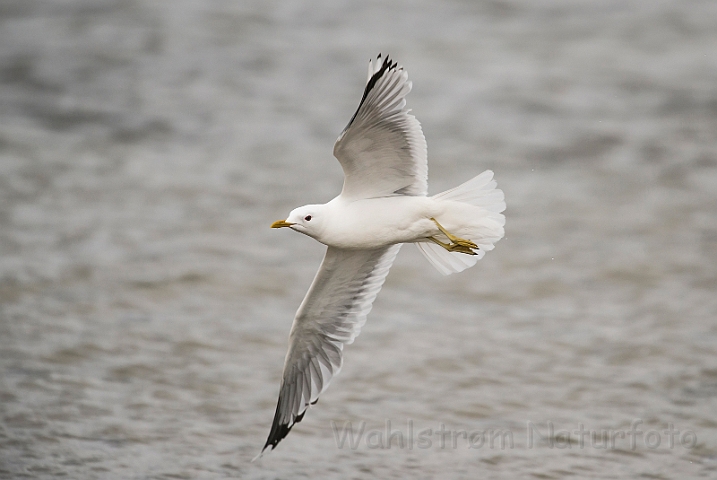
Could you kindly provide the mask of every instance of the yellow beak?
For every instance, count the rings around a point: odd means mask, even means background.
[[[289,227],[294,224],[283,220],[279,220],[273,223],[272,223],[270,228],[276,228]]]

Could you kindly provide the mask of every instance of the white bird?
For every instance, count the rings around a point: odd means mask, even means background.
[[[324,259],[308,292],[297,312],[291,329],[277,406],[269,436],[259,456],[270,446],[274,448],[303,417],[341,368],[343,347],[351,343],[359,333],[402,243],[414,243],[436,269],[445,275],[461,271],[475,264],[504,234],[504,194],[496,186],[492,171],[486,171],[460,186],[431,197],[427,197],[427,146],[419,123],[406,107],[405,97],[412,88],[407,73],[387,56],[383,61],[379,53],[376,63],[369,61],[368,80],[359,107],[335,143],[333,152],[343,168],[345,177],[342,192],[335,198],[324,205],[308,205],[294,209],[287,218],[273,223],[272,228],[287,227],[307,235],[328,246]]]

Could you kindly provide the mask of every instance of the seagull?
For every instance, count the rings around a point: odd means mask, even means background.
[[[488,170],[459,186],[433,196],[427,196],[427,146],[420,124],[406,107],[405,97],[413,87],[404,68],[379,54],[375,62],[369,60],[368,79],[358,108],[334,145],[333,153],[340,163],[344,173],[343,189],[339,195],[327,203],[302,206],[293,210],[286,219],[274,222],[270,228],[289,228],[328,245],[323,262],[296,314],[290,333],[277,406],[268,438],[258,457],[269,447],[273,450],[318,399],[342,366],[344,345],[352,343],[360,331],[402,244],[413,243],[439,272],[445,275],[461,271],[475,264],[504,234],[504,195],[493,179],[493,172]]]

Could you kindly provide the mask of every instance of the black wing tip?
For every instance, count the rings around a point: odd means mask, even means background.
[[[293,427],[296,422],[293,424],[277,424],[273,426],[271,431],[263,448],[262,452],[271,446],[271,450],[275,449],[279,442],[285,438]],[[297,417],[297,421],[299,421],[299,417]]]
[[[399,67],[397,62],[394,61],[392,62],[388,53],[382,63],[381,67],[371,78],[368,83],[375,78],[378,80],[387,70],[400,69],[403,67]],[[377,54],[377,62],[381,62],[382,57],[382,53]]]
[[[261,456],[267,448],[271,446],[271,450],[274,450],[281,440],[285,438],[294,426],[301,421],[307,412],[308,408],[298,415],[291,424],[283,424],[278,421],[279,411],[279,405],[277,405],[277,410],[273,424],[266,442],[259,456]],[[318,399],[311,403],[313,406],[318,400]]]
[[[380,79],[387,71],[396,70],[396,69],[401,70],[404,68],[398,66],[397,62],[392,62],[387,54],[379,70],[374,73],[369,79],[365,87],[363,95],[358,107],[354,114],[342,132],[342,135],[351,125],[355,119],[361,107],[364,103],[368,95]],[[377,62],[381,62],[382,55],[380,52],[377,57]]]

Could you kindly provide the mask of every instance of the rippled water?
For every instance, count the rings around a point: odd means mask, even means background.
[[[37,1],[7,0],[0,7],[0,477],[6,478],[505,478],[713,478],[717,473],[717,4],[711,1],[597,2],[580,1],[406,2]],[[473,269],[443,278],[410,246],[404,247],[358,341],[347,348],[343,372],[277,450],[252,464],[270,428],[290,323],[323,254],[323,247],[303,236],[267,228],[296,205],[329,200],[341,189],[341,170],[331,155],[332,144],[360,100],[367,60],[382,50],[406,66],[415,85],[408,102],[424,127],[429,146],[430,192],[437,193],[491,167],[508,200],[506,238]],[[346,421],[365,429],[355,448],[336,445]],[[599,449],[604,431],[613,440]]]

